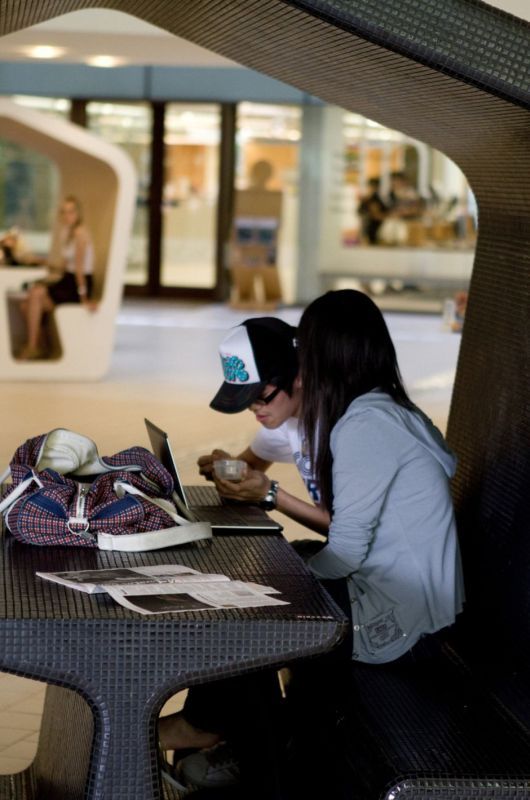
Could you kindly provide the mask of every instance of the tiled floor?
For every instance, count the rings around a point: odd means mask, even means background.
[[[66,427],[88,435],[98,443],[101,454],[108,454],[133,444],[147,444],[142,418],[148,416],[168,431],[186,482],[196,481],[196,457],[218,445],[231,452],[237,452],[248,444],[256,427],[252,414],[227,415],[222,417],[207,407],[220,382],[221,376],[216,347],[226,330],[252,314],[231,310],[223,306],[127,301],[119,317],[112,367],[107,378],[98,384],[5,383],[0,394],[0,415],[11,422],[0,441],[0,473],[18,445],[27,438],[57,427]],[[442,328],[440,317],[415,314],[387,314],[386,318],[395,343],[403,376],[413,398],[441,428],[445,428],[460,338]],[[36,749],[44,692],[43,684],[0,673],[0,774],[21,771],[32,759]],[[277,465],[273,473],[287,489],[304,496],[304,489],[292,465]],[[277,313],[287,321],[296,324],[301,309],[286,308]],[[288,538],[300,536],[301,527],[283,518]],[[167,711],[180,706],[181,696],[171,700]]]

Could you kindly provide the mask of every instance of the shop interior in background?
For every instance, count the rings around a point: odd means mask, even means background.
[[[424,144],[356,114],[329,107],[336,125],[332,199],[322,212],[331,219],[322,269],[329,270],[334,282],[358,280],[367,291],[396,293],[412,289],[444,297],[467,288],[476,238],[476,205],[464,175],[447,157]],[[185,288],[214,289],[219,275],[216,265],[219,251],[218,208],[225,201],[219,183],[222,128],[222,104],[164,102],[162,117],[150,102],[85,102],[86,128],[123,148],[133,160],[138,174],[136,211],[128,258],[127,285],[155,294]],[[243,102],[237,104],[234,134],[234,190],[248,189],[253,165],[262,160],[271,165],[270,189],[282,193],[282,216],[278,236],[277,261],[285,302],[295,302],[300,246],[303,229],[299,217],[302,162],[300,152],[304,137],[304,106]],[[0,167],[3,189],[0,193],[0,232],[15,228],[34,252],[46,253],[53,214],[60,198],[53,164],[39,155],[5,141],[0,149]],[[20,96],[12,99],[43,112],[69,118],[71,103],[68,99]],[[153,226],[153,139],[160,137],[161,177],[158,226]],[[362,206],[375,189],[381,209],[380,219],[368,225]],[[421,254],[428,280],[411,282],[406,266]]]
[[[344,227],[342,240],[346,246],[367,245],[391,245],[413,247],[474,247],[476,238],[476,205],[465,176],[453,162],[441,153],[416,140],[410,139],[400,132],[386,128],[373,121],[352,113],[344,113],[345,178],[346,200],[350,205],[351,224]],[[374,195],[380,203],[379,225],[373,225],[371,229],[363,223],[369,214],[363,213]]]

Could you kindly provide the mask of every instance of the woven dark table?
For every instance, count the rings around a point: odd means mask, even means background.
[[[4,671],[47,682],[48,686],[37,755],[33,765],[18,776],[0,776],[0,798],[34,798],[109,800],[160,800],[162,795],[156,755],[156,721],[164,701],[178,690],[196,684],[281,664],[332,649],[340,640],[347,624],[342,614],[281,535],[225,536],[183,547],[141,554],[119,554],[71,548],[40,548],[19,544],[8,535],[0,537],[2,557],[0,604],[0,668]],[[115,603],[108,595],[89,595],[37,578],[35,572],[179,563],[204,571],[225,573],[229,576],[274,586],[291,605],[253,609],[209,611],[145,616],[131,612]]]

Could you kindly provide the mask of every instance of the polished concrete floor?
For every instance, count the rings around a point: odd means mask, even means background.
[[[186,483],[197,481],[196,462],[197,456],[219,446],[235,454],[248,443],[257,427],[252,414],[220,415],[207,407],[222,379],[216,347],[226,330],[247,317],[262,314],[236,311],[221,305],[203,305],[166,302],[126,301],[118,318],[112,366],[106,379],[98,383],[0,383],[0,413],[4,423],[0,446],[0,473],[16,448],[25,439],[63,426],[95,439],[102,456],[135,444],[148,445],[143,422],[145,415],[168,431]],[[404,380],[413,399],[444,430],[446,423],[461,336],[444,329],[440,315],[385,313],[395,345]],[[0,675],[0,774],[22,770],[32,760],[36,747],[44,689],[41,684],[10,675]],[[304,489],[292,465],[277,465],[272,472],[286,488],[304,497]],[[276,314],[292,324],[297,324],[301,308],[282,308]],[[279,516],[289,539],[300,536],[301,527]]]

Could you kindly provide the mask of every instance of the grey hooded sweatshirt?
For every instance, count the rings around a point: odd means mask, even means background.
[[[375,390],[355,399],[333,429],[330,442],[333,459],[333,505],[328,544],[307,563],[317,577],[331,579],[347,577],[353,624],[353,658],[369,663],[384,663],[398,658],[413,646],[422,635],[434,632],[454,622],[456,614],[461,611],[464,595],[460,556],[448,479],[454,474],[456,459],[446,445],[440,432],[419,409],[412,411],[400,406],[386,393]]]

